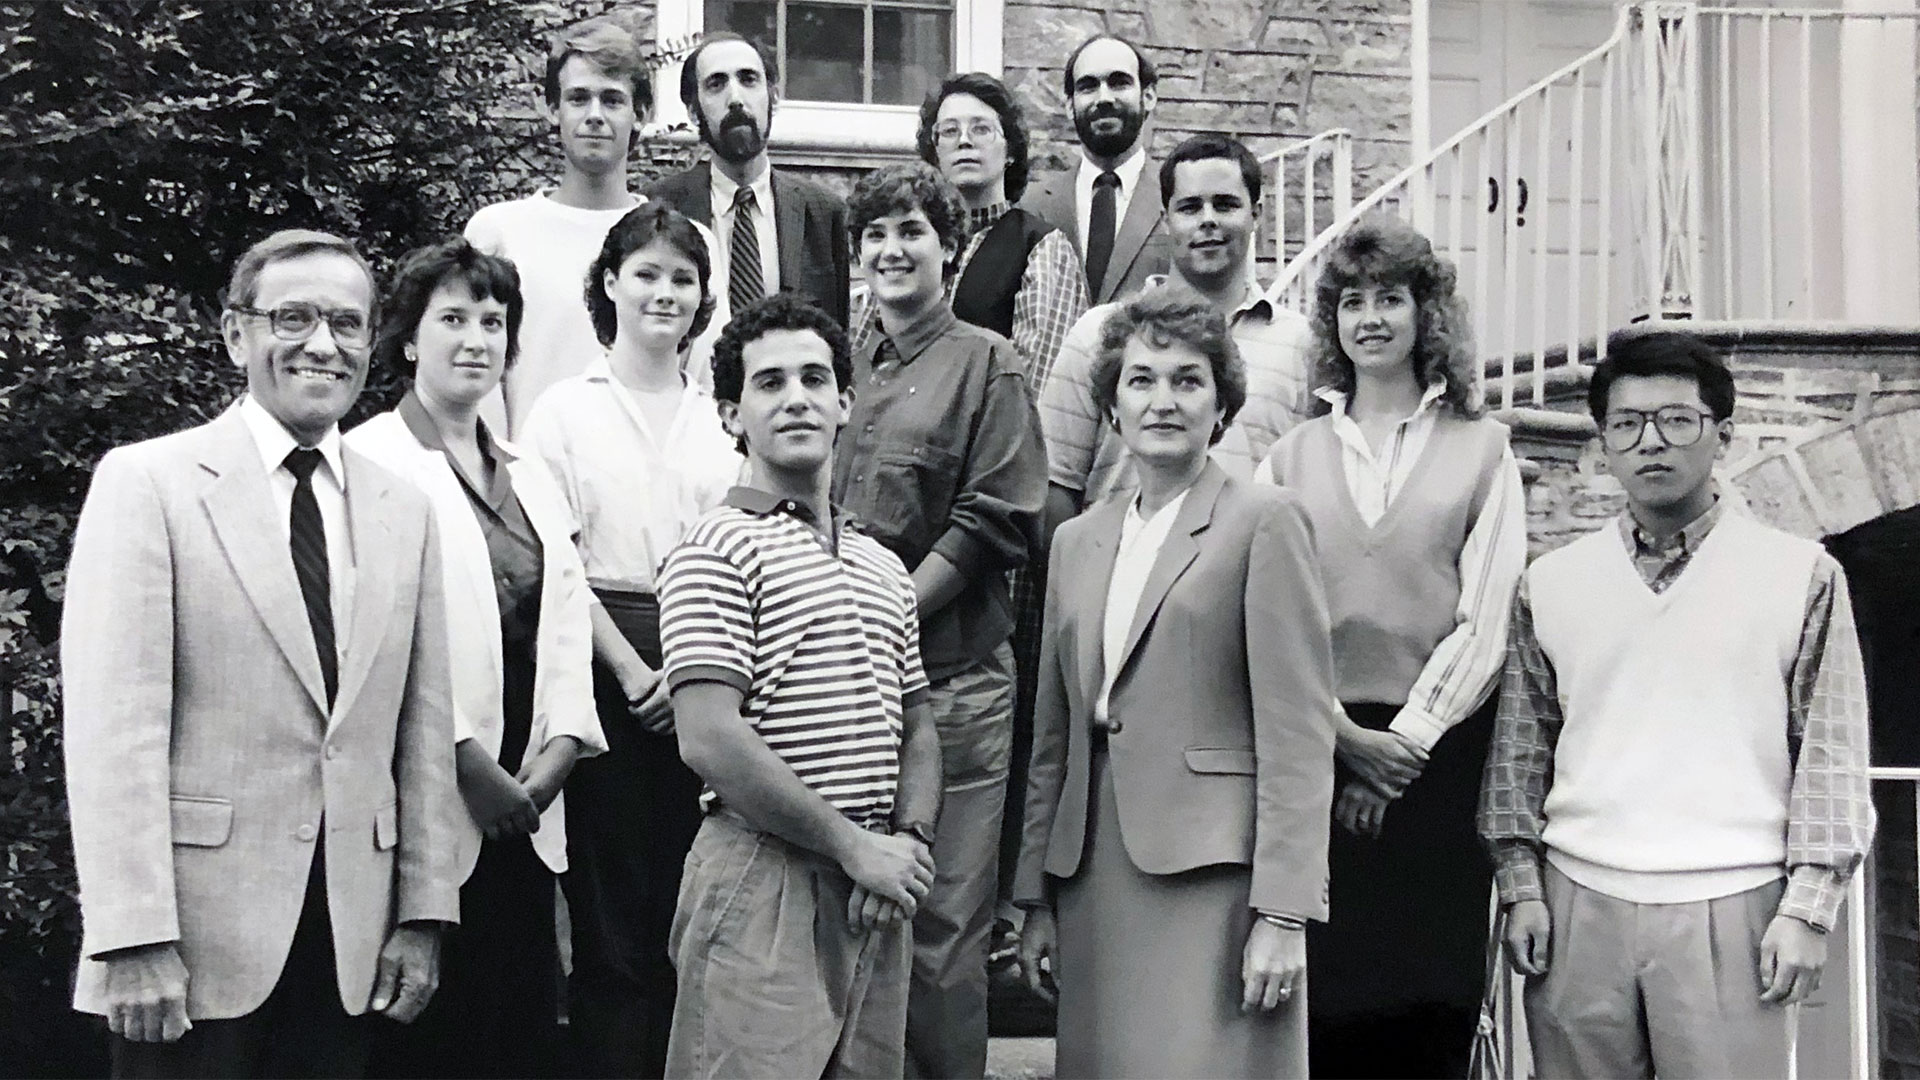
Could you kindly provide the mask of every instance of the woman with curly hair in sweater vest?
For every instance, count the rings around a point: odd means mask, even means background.
[[[1330,859],[1331,921],[1309,932],[1312,1072],[1316,1076],[1464,1076],[1481,996],[1490,872],[1474,834],[1475,800],[1492,724],[1491,694],[1503,660],[1509,603],[1527,551],[1520,475],[1503,425],[1480,416],[1463,305],[1454,292],[1455,272],[1421,233],[1396,219],[1378,218],[1356,224],[1337,244],[1317,286],[1314,311],[1317,395],[1328,410],[1277,442],[1255,476],[1293,489],[1307,505],[1331,610],[1334,656],[1342,711]]]

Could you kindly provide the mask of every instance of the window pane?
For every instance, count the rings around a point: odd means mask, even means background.
[[[882,8],[874,9],[874,51],[873,102],[881,104],[918,105],[952,67],[951,12]]]
[[[787,3],[787,54],[785,58],[786,96],[798,100],[863,102],[863,79],[864,17],[859,7]]]
[[[767,53],[777,56],[777,0],[705,0],[705,28],[709,31],[732,31],[761,46]]]

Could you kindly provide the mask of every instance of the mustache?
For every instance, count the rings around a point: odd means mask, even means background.
[[[721,131],[743,127],[757,130],[757,119],[742,109],[731,109],[722,120],[719,126]]]

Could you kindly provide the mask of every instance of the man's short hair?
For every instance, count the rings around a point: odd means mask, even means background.
[[[544,73],[543,89],[547,106],[557,108],[560,102],[560,73],[567,61],[576,56],[584,58],[609,76],[626,78],[630,82],[636,113],[644,116],[652,111],[654,100],[650,69],[639,49],[630,30],[611,16],[600,16],[580,22],[557,33],[551,41]]]
[[[847,333],[834,318],[809,301],[792,292],[783,290],[756,300],[734,314],[718,335],[711,357],[712,390],[715,401],[739,405],[745,385],[744,348],[768,334],[780,331],[814,332],[828,345],[837,390],[847,392],[853,383],[852,349]],[[744,438],[736,439],[736,448],[743,456],[748,452]]]
[[[1023,112],[1018,101],[1001,80],[980,71],[950,75],[924,99],[920,109],[917,143],[921,158],[930,165],[938,166],[934,132],[940,108],[948,97],[959,93],[974,97],[997,113],[1007,150],[1007,160],[1004,176],[1005,195],[1008,202],[1018,202],[1026,190],[1029,174],[1029,138]]]
[[[225,293],[224,303],[226,307],[251,306],[256,299],[258,278],[269,264],[318,253],[334,253],[350,259],[363,271],[369,283],[370,319],[378,319],[378,292],[377,281],[371,266],[351,242],[330,233],[303,229],[288,229],[275,232],[248,248],[235,263]]]
[[[1667,331],[1631,336],[1616,335],[1609,343],[1608,356],[1594,368],[1589,380],[1588,408],[1596,423],[1604,423],[1612,384],[1622,377],[1674,376],[1693,380],[1697,384],[1701,398],[1716,421],[1726,420],[1732,415],[1735,402],[1735,382],[1720,351],[1691,333]]]
[[[731,41],[744,42],[753,48],[760,61],[769,89],[769,101],[775,101],[780,80],[777,58],[768,46],[732,31],[716,31],[704,35],[699,44],[688,53],[682,65],[680,77],[680,97],[690,116],[699,117],[698,96],[698,63],[700,54],[710,45]]]
[[[1117,400],[1117,391],[1127,345],[1137,336],[1156,349],[1177,341],[1206,357],[1212,374],[1216,397],[1224,412],[1220,426],[1211,435],[1210,444],[1217,443],[1244,405],[1247,397],[1246,369],[1225,317],[1217,308],[1191,288],[1170,280],[1115,306],[1101,324],[1101,338],[1091,371],[1091,394],[1098,413],[1110,416]]]
[[[1066,98],[1070,103],[1074,95],[1075,67],[1082,52],[1093,43],[1103,40],[1116,41],[1126,46],[1136,58],[1139,84],[1142,90],[1154,87],[1157,83],[1157,70],[1152,61],[1139,46],[1127,38],[1112,33],[1100,33],[1092,36],[1081,42],[1068,56],[1063,73],[1063,85]]]
[[[517,267],[507,258],[482,252],[461,236],[414,250],[404,258],[389,291],[385,317],[379,322],[372,349],[372,361],[400,375],[412,376],[416,365],[406,359],[406,351],[415,339],[432,298],[442,285],[456,281],[466,284],[474,301],[494,299],[506,307],[506,338],[505,366],[511,368],[519,354],[519,335],[524,313],[524,299]]]
[[[1227,135],[1216,133],[1201,133],[1189,137],[1178,145],[1162,162],[1159,173],[1163,210],[1169,205],[1173,194],[1175,170],[1182,163],[1214,159],[1227,159],[1238,165],[1252,205],[1257,206],[1262,194],[1262,176],[1259,161],[1243,143]]]
[[[897,214],[908,214],[917,209],[923,211],[941,243],[952,248],[953,256],[947,260],[946,272],[952,273],[966,244],[966,213],[957,190],[932,166],[917,161],[889,165],[869,172],[857,182],[848,200],[849,243],[857,250],[865,229],[879,217]]]

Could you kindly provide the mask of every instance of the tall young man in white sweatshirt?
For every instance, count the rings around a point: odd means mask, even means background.
[[[1513,965],[1526,979],[1525,1004],[1537,1074],[1546,1077],[1786,1075],[1790,1009],[1818,987],[1838,906],[1873,837],[1865,685],[1849,596],[1840,565],[1816,543],[1784,534],[1723,506],[1711,470],[1730,444],[1735,385],[1721,356],[1689,334],[1656,333],[1620,342],[1593,373],[1588,397],[1612,470],[1628,492],[1628,510],[1617,521],[1534,562],[1519,587],[1497,727],[1484,781],[1478,828],[1492,851]]]

